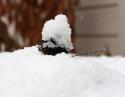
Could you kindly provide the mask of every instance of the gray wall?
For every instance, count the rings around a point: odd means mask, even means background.
[[[105,48],[109,47],[108,48],[114,56],[120,54],[125,55],[125,17],[125,0],[81,0],[80,3],[80,4],[76,9],[76,18],[77,16],[76,26],[77,38],[76,47],[78,52],[83,53],[89,51],[99,50]]]

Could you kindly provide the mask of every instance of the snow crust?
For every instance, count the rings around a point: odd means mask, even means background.
[[[54,18],[56,19],[52,19],[46,22],[44,25],[42,32],[42,40],[46,41],[51,39],[51,38],[55,40],[57,44],[58,45],[55,45],[49,42],[44,45],[45,47],[49,46],[47,47],[57,47],[57,46],[66,48],[68,51],[73,49],[73,47],[71,41],[71,29],[69,23],[68,25],[68,20],[66,16],[61,14],[59,15],[58,15]]]
[[[25,48],[24,50],[19,50],[12,53],[4,53],[0,54],[0,97],[125,97],[125,58],[121,57],[115,57],[109,58],[104,56],[100,57],[74,57],[73,58],[71,54],[60,53],[62,54],[57,54],[56,56],[46,55],[41,54],[37,49],[36,46],[32,46],[34,47]]]

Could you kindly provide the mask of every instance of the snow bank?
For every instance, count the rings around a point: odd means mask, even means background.
[[[45,44],[44,43],[44,47],[55,47],[59,46],[60,47],[68,49],[66,50],[68,51],[73,49],[73,47],[71,41],[71,29],[68,23],[68,20],[66,16],[61,14],[59,15],[58,15],[54,18],[56,19],[52,19],[46,22],[44,25],[42,32],[42,40],[47,41],[51,39],[51,38],[59,45],[55,45],[49,42]]]
[[[33,47],[26,48],[23,50],[19,50],[12,53],[4,53],[0,54],[0,97],[125,97],[125,62],[125,58],[117,57],[112,58],[102,57],[98,58],[94,57],[72,57],[72,55],[63,53],[59,54],[55,56],[47,55],[43,55],[39,52],[35,46]],[[124,73],[123,71],[121,72],[120,66],[122,66],[122,70],[124,70]],[[116,66],[121,65],[118,67]]]

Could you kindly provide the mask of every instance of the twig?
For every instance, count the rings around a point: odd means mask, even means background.
[[[106,53],[106,49],[105,48],[101,50],[92,51],[80,54],[76,54],[73,56],[91,56],[96,54],[97,55],[105,54]]]

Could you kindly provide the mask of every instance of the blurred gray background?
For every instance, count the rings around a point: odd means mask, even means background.
[[[125,0],[80,0],[79,6],[75,9],[76,11],[76,25],[77,37],[77,41],[76,46],[79,53],[80,51],[80,53],[89,51],[98,50],[105,48],[109,50],[110,51],[112,55],[125,55],[125,10]]]

